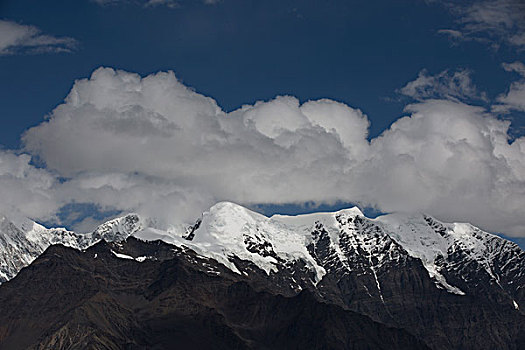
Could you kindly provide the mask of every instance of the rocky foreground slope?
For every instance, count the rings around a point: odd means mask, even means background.
[[[131,238],[122,245],[101,242],[83,252],[60,246],[52,246],[28,268],[24,269],[13,281],[4,285],[0,291],[0,303],[2,310],[0,317],[0,343],[2,348],[23,349],[187,349],[291,349],[295,348],[332,349],[422,349],[427,347],[406,331],[385,326],[353,311],[321,302],[312,292],[304,291],[295,295],[288,293],[284,296],[252,285],[249,278],[235,273],[211,260],[182,249],[162,243],[145,243]],[[141,263],[138,254],[148,254]],[[122,256],[137,256],[133,260]]]
[[[389,215],[369,220],[356,208],[330,213],[265,217],[235,204],[224,202],[212,207],[184,231],[154,228],[150,220],[131,215],[108,222],[92,233],[81,235],[63,230],[49,230],[35,224],[18,225],[5,217],[0,228],[0,260],[4,280],[10,279],[34,258],[40,256],[12,280],[0,286],[0,348],[15,346],[39,348],[170,348],[169,344],[191,345],[197,348],[350,348],[525,349],[525,254],[517,245],[466,224],[447,224],[425,215]],[[39,236],[43,243],[35,244]]]

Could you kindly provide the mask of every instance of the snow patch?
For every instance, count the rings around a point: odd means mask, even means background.
[[[134,259],[139,262],[143,262],[147,260],[154,260],[154,257],[150,256],[141,256]]]
[[[453,242],[449,238],[441,236],[428,224],[423,215],[411,215],[398,213],[380,216],[373,220],[381,225],[383,229],[390,237],[404,248],[411,257],[420,259],[432,279],[436,281],[438,286],[443,288],[452,293],[460,295],[466,295],[459,287],[450,285],[441,273],[439,268],[436,264],[436,260],[439,256],[443,257],[447,257],[449,248]]]
[[[118,253],[112,250],[111,249],[111,253],[117,257],[117,258],[129,260],[133,260],[139,262],[143,262],[147,260],[152,260],[155,258],[151,256],[142,256],[135,258],[131,256],[124,254]],[[95,257],[96,259],[96,255],[95,253]]]
[[[113,253],[117,258],[130,260],[134,260],[136,259],[131,256],[127,255],[118,253],[112,250],[111,249],[111,253]]]

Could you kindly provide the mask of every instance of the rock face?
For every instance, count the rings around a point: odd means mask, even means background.
[[[405,331],[385,326],[357,313],[321,301],[308,291],[286,297],[252,285],[249,277],[239,275],[210,259],[197,256],[193,252],[159,242],[147,243],[130,238],[122,244],[101,242],[83,252],[62,246],[52,246],[29,267],[0,289],[0,347],[10,349],[145,349],[193,348],[198,349],[289,349],[294,348],[327,349],[424,349],[428,347]]]
[[[446,256],[437,253],[435,267],[427,268],[421,259],[413,256],[387,232],[381,222],[366,219],[361,216],[340,216],[336,218],[340,224],[339,243],[334,245],[323,225],[318,223],[315,233],[316,238],[310,247],[312,253],[327,270],[327,277],[318,286],[325,298],[333,302],[337,301],[346,308],[369,316],[373,319],[382,323],[406,329],[435,349],[483,349],[500,348],[519,349],[525,345],[525,340],[523,336],[525,317],[516,305],[523,302],[521,290],[525,284],[523,277],[524,253],[513,244],[477,231],[468,234],[475,239],[489,240],[489,245],[480,252],[469,249],[461,248],[463,240],[453,242],[445,252]],[[509,261],[515,265],[504,279],[500,274]],[[506,289],[498,282],[511,277],[521,288],[509,283]],[[502,262],[487,254],[498,250],[498,256],[507,256],[508,260]]]
[[[28,265],[48,247],[54,244],[60,244],[80,250],[85,249],[103,239],[107,241],[113,241],[124,240],[130,235],[142,228],[142,223],[138,215],[130,214],[123,217],[109,221],[98,227],[94,232],[87,234],[80,234],[63,229],[57,228],[48,229],[43,226],[28,219],[16,217],[15,219],[8,218],[4,216],[0,216],[0,283],[4,282],[11,279],[24,267]]]
[[[7,263],[10,278],[50,244],[59,243],[65,246],[53,245],[12,280],[0,286],[0,348],[170,348],[173,343],[200,348],[348,348],[525,349],[525,314],[520,307],[525,304],[525,254],[517,245],[466,224],[447,224],[425,215],[389,215],[369,220],[356,207],[332,213],[266,217],[232,203],[222,202],[211,208],[183,232],[160,230],[147,224],[148,220],[131,215],[108,222],[91,234],[79,235],[67,231],[40,229],[42,236],[7,221],[0,228],[0,255]],[[30,245],[41,236],[46,237],[40,245]]]

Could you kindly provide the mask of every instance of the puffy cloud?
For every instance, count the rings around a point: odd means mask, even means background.
[[[521,75],[521,79],[512,83],[507,93],[498,96],[497,101],[499,103],[493,106],[493,110],[497,112],[503,112],[507,113],[511,110],[521,111],[525,111],[525,65],[521,62],[515,62],[513,63],[504,63],[503,66],[504,69],[509,72],[515,72]]]
[[[374,189],[368,194],[370,203],[377,203],[385,211],[424,211],[445,219],[454,221],[461,220],[468,221],[492,231],[501,231],[522,236],[525,231],[522,218],[525,210],[518,203],[525,199],[524,181],[525,177],[525,137],[508,144],[508,123],[489,115],[481,108],[445,100],[429,100],[424,102],[408,106],[407,111],[411,113],[410,117],[401,118],[371,144],[374,160],[362,166],[362,178],[358,181],[367,184]]]
[[[361,111],[338,102],[324,99],[302,103],[289,95],[245,106],[229,113],[224,112],[213,99],[202,95],[180,83],[172,72],[157,73],[143,78],[136,74],[100,67],[90,78],[77,81],[65,101],[46,120],[23,135],[24,149],[44,161],[48,170],[68,179],[53,186],[51,191],[59,203],[94,203],[102,208],[141,212],[158,218],[167,224],[190,220],[217,200],[232,200],[243,204],[326,203],[341,201],[370,205],[385,211],[424,211],[446,220],[466,220],[489,230],[525,236],[525,138],[519,138],[508,144],[509,122],[500,120],[482,108],[444,99],[424,99],[406,108],[407,116],[399,119],[379,137],[367,141],[369,120]]]
[[[34,217],[46,219],[52,218],[61,205],[53,195],[53,188],[56,184],[56,178],[44,169],[39,169],[30,164],[31,156],[27,154],[22,154],[18,155],[12,152],[6,151],[0,151],[0,199],[0,212],[5,215],[21,212],[30,217]]]
[[[338,103],[330,107],[336,112],[331,118],[343,118],[339,128],[332,127],[329,121],[321,122],[320,113],[327,111],[326,100],[300,105],[294,97],[279,97],[272,101],[243,107],[229,114],[224,113],[213,100],[199,94],[179,83],[172,72],[156,74],[142,79],[137,75],[110,69],[99,69],[93,73],[91,79],[78,81],[64,103],[55,109],[49,120],[28,131],[23,138],[27,149],[44,159],[48,168],[64,176],[73,177],[89,173],[140,174],[158,183],[173,182],[185,187],[197,187],[217,198],[229,199],[243,202],[296,201],[309,200],[313,195],[324,196],[331,185],[318,183],[326,175],[341,170],[347,162],[343,162],[335,170],[333,165],[337,160],[349,158],[351,154],[342,144],[349,141],[356,150],[366,146],[366,118],[358,111]],[[283,176],[297,179],[296,183],[283,180]],[[302,186],[311,187],[309,193],[301,190]]]
[[[50,52],[56,53],[59,52],[71,52],[76,48],[77,44],[76,40],[68,37],[55,37],[50,35],[42,34],[40,30],[36,26],[23,25],[10,21],[4,20],[0,20],[0,55],[25,54],[30,54]]]
[[[473,84],[470,71],[463,69],[452,73],[447,70],[433,76],[428,74],[427,70],[422,70],[414,81],[409,82],[397,92],[420,101],[432,98],[437,98],[457,101],[474,100],[479,100],[486,101],[487,99],[485,92],[479,92],[475,85]]]
[[[61,175],[69,176],[82,172],[144,172],[156,176],[171,177],[176,172],[185,170],[173,167],[174,163],[188,163],[186,156],[200,144],[220,141],[217,116],[221,112],[215,101],[196,93],[179,83],[172,73],[161,73],[141,79],[139,75],[122,72],[116,72],[111,69],[100,69],[94,72],[90,80],[82,80],[77,82],[64,103],[55,109],[51,118],[43,123],[37,128],[30,130],[24,138],[28,148],[35,151],[45,159],[48,167],[58,171]],[[69,145],[71,149],[65,149],[63,145]]]
[[[437,0],[446,6],[456,18],[457,28],[451,29],[443,29],[438,32],[448,35],[452,40],[467,41],[476,41],[486,43],[497,50],[502,43],[504,43],[519,50],[525,49],[525,3],[520,0],[493,0],[471,1],[464,3],[445,0]]]

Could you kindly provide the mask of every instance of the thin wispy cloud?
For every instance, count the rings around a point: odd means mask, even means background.
[[[502,66],[505,71],[517,73],[521,78],[513,82],[512,82],[507,92],[497,97],[497,101],[498,103],[493,106],[493,111],[507,113],[513,110],[516,111],[525,112],[525,64],[519,61],[511,63],[504,63]]]
[[[161,6],[165,6],[169,8],[176,8],[180,6],[178,1],[172,0],[148,0],[145,4],[144,6],[149,7]]]
[[[25,25],[6,20],[0,20],[0,55],[30,54],[49,53],[72,52],[77,48],[78,44],[75,39],[68,37],[58,37],[43,33],[39,28],[31,25]]]
[[[123,4],[133,4],[145,7],[146,8],[160,7],[164,7],[173,9],[181,7],[185,1],[183,0],[90,0],[99,5],[103,6]],[[198,0],[198,1],[208,5],[218,4],[221,0]]]
[[[499,48],[502,43],[520,50],[525,50],[525,2],[518,0],[482,0],[468,2],[467,4],[448,1],[438,1],[446,6],[456,18],[457,27],[453,28],[443,28],[438,32],[449,36],[454,41],[476,41],[484,43],[495,49]]]
[[[121,0],[90,0],[93,2],[99,5],[104,6],[114,4],[121,2],[123,1]]]
[[[485,92],[480,92],[472,80],[471,75],[471,71],[465,69],[461,69],[453,72],[446,70],[434,75],[430,75],[427,70],[421,70],[416,79],[407,83],[407,84],[396,92],[419,101],[430,99],[443,99],[455,101],[470,101],[475,100],[487,102],[487,96]]]

